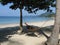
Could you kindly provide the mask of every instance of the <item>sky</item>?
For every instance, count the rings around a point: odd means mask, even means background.
[[[20,10],[19,9],[15,10],[10,9],[9,6],[12,4],[9,4],[4,6],[0,4],[0,16],[20,16]],[[32,13],[29,13],[23,9],[23,16],[28,16],[33,15],[31,16],[35,15],[33,16],[38,15],[45,13],[47,11],[41,10],[37,11],[37,13],[36,14]],[[51,7],[51,9],[54,11],[52,12],[56,12],[56,9]]]

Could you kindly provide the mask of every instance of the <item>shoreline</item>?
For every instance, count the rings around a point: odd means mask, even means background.
[[[43,27],[47,26],[54,25],[54,20],[50,20],[48,21],[44,21],[32,22],[27,22],[28,25],[38,26],[39,27]],[[19,26],[21,24],[17,23],[13,23],[11,24],[0,24],[0,28],[10,27]],[[24,22],[23,25],[24,26],[25,26]]]

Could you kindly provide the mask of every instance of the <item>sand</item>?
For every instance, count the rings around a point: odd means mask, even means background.
[[[14,24],[16,23],[12,24],[8,24],[0,25],[0,28],[12,27],[19,26],[19,24]]]
[[[28,36],[25,34],[22,35],[16,34],[10,36],[12,36],[12,37],[8,39],[9,40],[0,44],[3,45],[44,45],[44,41],[45,43],[47,39],[42,35],[39,35],[39,37],[34,37]],[[30,25],[38,26],[39,27],[43,27],[47,26],[54,25],[54,20],[49,20],[51,21],[47,21],[45,24],[45,21],[41,22],[37,22],[27,23]],[[9,27],[19,26],[19,24],[9,24],[7,25],[0,25],[0,28],[4,28]],[[23,23],[23,25],[24,25],[24,24]]]
[[[40,27],[44,27],[47,26],[54,25],[54,20],[50,20],[48,21],[37,22],[31,22],[30,24],[30,22],[27,24],[32,25]],[[24,23],[23,25],[25,25]]]

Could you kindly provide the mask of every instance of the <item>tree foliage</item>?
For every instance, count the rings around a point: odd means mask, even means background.
[[[13,4],[9,7],[12,9],[16,10],[17,8],[22,9],[24,9],[30,13],[36,13],[36,11],[41,10],[45,10],[50,11],[50,6],[56,7],[54,6],[57,5],[53,3],[57,0],[1,0],[1,4],[5,5],[9,3],[11,3]]]
[[[0,1],[1,1],[2,0],[0,0]]]

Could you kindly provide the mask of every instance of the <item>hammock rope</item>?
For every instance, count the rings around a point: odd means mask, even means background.
[[[44,22],[42,25],[41,24],[39,28],[36,28],[36,27],[32,29],[27,29],[33,31],[41,29],[46,23],[50,21],[49,19],[45,21]]]
[[[40,28],[44,26],[49,20],[48,20],[44,22],[40,27]]]
[[[41,27],[45,25],[49,20],[48,19],[46,23],[46,21],[38,28],[28,29],[31,31],[35,31],[41,29]]]

